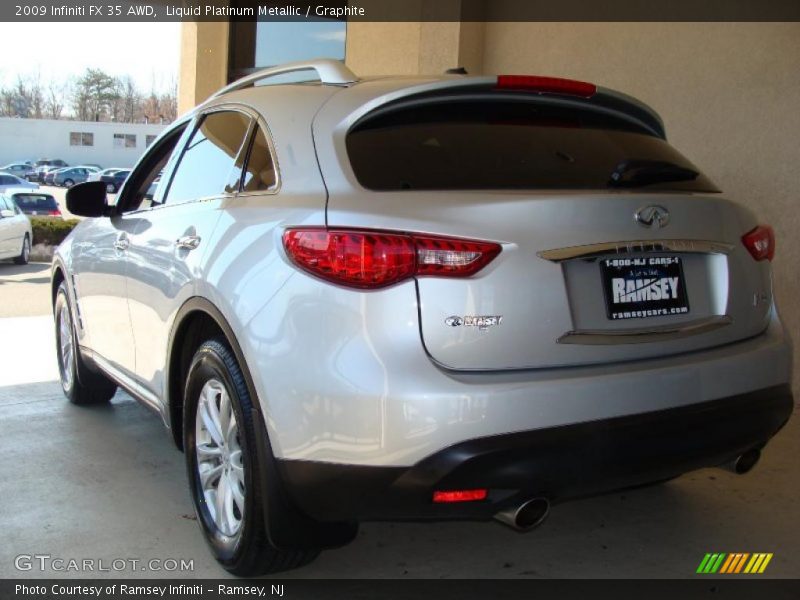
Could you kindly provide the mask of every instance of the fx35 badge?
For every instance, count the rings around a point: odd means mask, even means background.
[[[457,327],[461,326],[470,327],[477,327],[479,330],[484,331],[493,326],[500,325],[503,317],[499,315],[495,315],[491,316],[487,315],[476,316],[472,315],[467,315],[463,316],[451,316],[445,319],[445,324],[452,327]]]

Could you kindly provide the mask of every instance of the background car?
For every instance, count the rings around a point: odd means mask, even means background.
[[[13,175],[6,173],[0,173],[0,193],[4,192],[9,188],[39,189],[38,184],[27,181]]]
[[[38,159],[34,164],[35,167],[45,166],[56,167],[63,167],[70,166],[64,160],[60,159]]]
[[[90,174],[87,181],[98,181],[104,176],[111,176],[115,173],[124,169],[122,168],[107,168],[100,171],[95,172]]]
[[[0,259],[13,259],[16,264],[27,264],[30,255],[32,236],[32,230],[30,221],[12,199],[0,193]]]
[[[70,187],[75,184],[87,181],[89,175],[98,171],[97,167],[87,166],[76,166],[59,169],[53,174],[53,184],[59,186]]]
[[[107,192],[112,194],[117,192],[127,178],[131,171],[130,169],[120,169],[109,175],[101,175],[99,180],[105,183]]]
[[[16,204],[19,209],[26,215],[31,216],[62,218],[62,214],[57,201],[51,194],[30,190],[9,188],[4,194],[7,198],[11,198]]]
[[[0,171],[12,174],[21,178],[25,178],[26,174],[33,172],[33,167],[29,164],[21,162],[11,163],[7,165],[0,167]]]

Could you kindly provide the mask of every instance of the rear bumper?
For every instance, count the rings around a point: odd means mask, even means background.
[[[278,469],[295,504],[309,516],[321,521],[405,519],[411,520],[488,519],[501,510],[530,497],[545,496],[553,502],[610,491],[669,478],[699,468],[719,465],[754,447],[762,447],[786,423],[794,407],[790,386],[779,385],[748,393],[680,407],[570,425],[474,439],[445,448],[410,467],[383,467],[348,465],[300,460],[278,460]],[[486,488],[490,490],[487,501],[450,504],[432,504],[433,490]]]

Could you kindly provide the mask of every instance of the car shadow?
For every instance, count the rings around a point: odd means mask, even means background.
[[[49,273],[51,265],[48,263],[29,263],[26,265],[17,265],[10,262],[6,262],[0,261],[0,285],[11,283],[46,283],[50,281],[50,277]],[[28,275],[31,277],[15,277],[13,276]],[[7,279],[12,276],[14,279]]]

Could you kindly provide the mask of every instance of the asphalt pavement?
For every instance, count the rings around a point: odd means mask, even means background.
[[[0,457],[0,527],[5,537],[0,549],[0,577],[112,577],[220,577],[226,575],[211,558],[193,515],[182,460],[158,417],[120,391],[108,407],[74,407],[65,401],[58,383],[49,300],[49,266],[19,267],[0,261]],[[800,572],[800,503],[796,502],[800,481],[800,418],[796,417],[767,448],[759,465],[749,475],[737,476],[722,470],[701,470],[665,484],[554,506],[549,519],[538,530],[522,535],[496,523],[364,523],[355,542],[343,549],[323,553],[314,563],[284,576],[302,578],[462,578],[551,577],[673,578],[693,577],[706,552],[769,552],[775,554],[765,574],[751,577],[797,577]],[[17,556],[37,554],[58,558],[101,561],[108,567],[115,560],[127,561],[120,571],[93,572],[17,570]],[[142,571],[142,561],[191,560],[190,571]]]

